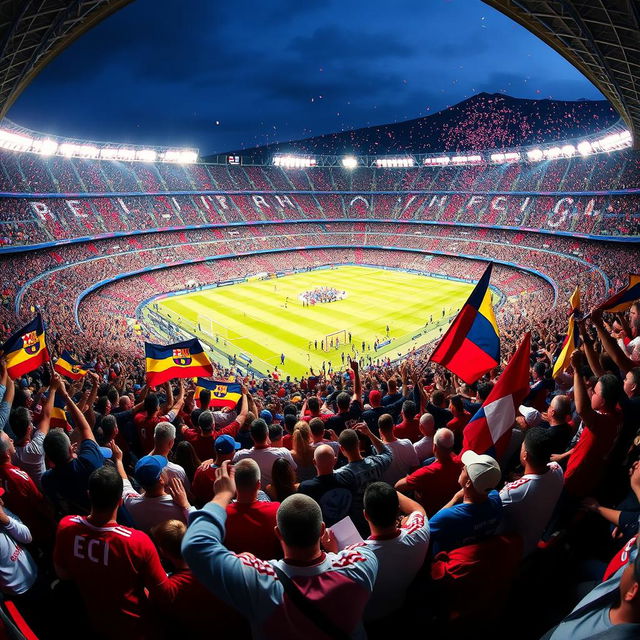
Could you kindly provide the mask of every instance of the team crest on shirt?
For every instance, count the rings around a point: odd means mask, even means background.
[[[190,365],[192,361],[190,352],[188,348],[181,348],[177,349],[173,349],[173,359],[174,363],[180,366],[186,366]]]
[[[40,342],[37,335],[37,331],[32,331],[22,336],[23,348],[27,354],[32,355],[37,354],[40,349]]]
[[[227,392],[227,386],[225,385],[216,385],[215,389],[212,392],[213,396],[217,398],[223,398],[226,396]]]
[[[71,372],[75,374],[78,374],[80,371],[80,367],[77,365],[72,365],[71,368]]]

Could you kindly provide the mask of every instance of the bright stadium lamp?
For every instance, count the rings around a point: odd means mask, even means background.
[[[592,153],[592,147],[589,141],[581,141],[577,146],[577,150],[582,156],[586,156]]]
[[[542,150],[540,149],[532,149],[527,152],[527,156],[530,161],[532,161],[536,162],[542,160],[544,155]]]
[[[353,156],[346,156],[342,158],[342,164],[344,168],[351,170],[356,168],[358,164],[358,163],[357,159]]]

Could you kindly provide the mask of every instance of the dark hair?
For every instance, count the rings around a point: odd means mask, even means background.
[[[106,413],[107,403],[109,403],[109,398],[105,395],[99,397],[96,401],[95,406],[95,410],[97,413],[104,414]]]
[[[283,430],[282,425],[276,423],[272,423],[268,428],[269,436],[270,441],[277,441],[283,437]]]
[[[119,399],[119,393],[117,389],[112,385],[110,385],[107,391],[107,392],[106,396],[112,405],[118,404],[117,403]]]
[[[268,434],[268,427],[266,423],[263,419],[259,418],[252,422],[250,432],[252,439],[257,443],[263,443],[267,440]]]
[[[303,494],[294,494],[283,501],[277,511],[277,525],[285,543],[291,547],[304,549],[316,544],[320,536],[322,525],[322,513],[318,504],[310,497]]]
[[[290,434],[293,432],[295,425],[298,421],[297,416],[297,411],[295,414],[290,413],[284,414],[284,427],[286,431]]]
[[[441,406],[442,404],[445,400],[445,393],[441,390],[436,390],[432,393],[431,400],[434,406]]]
[[[316,417],[309,420],[309,425],[312,435],[319,436],[324,435],[325,428],[325,424],[321,418]]]
[[[210,390],[206,389],[201,389],[199,396],[200,403],[202,408],[206,410],[208,408],[211,398],[211,394]]]
[[[599,381],[601,385],[601,394],[607,408],[610,409],[614,409],[620,398],[620,392],[621,388],[619,379],[614,374],[605,374],[600,377]]]
[[[344,410],[348,409],[351,401],[351,397],[348,393],[344,392],[340,392],[337,396],[336,403],[339,409]]]
[[[382,528],[386,528],[391,526],[395,523],[399,510],[399,502],[396,490],[387,483],[379,481],[369,484],[364,494],[364,508],[368,517],[375,526]]]
[[[63,430],[57,428],[49,431],[44,440],[43,447],[47,458],[57,466],[64,464],[70,460],[70,440]]]
[[[114,415],[108,415],[104,416],[100,423],[100,428],[102,432],[103,443],[106,443],[113,439],[117,428],[117,421]]]
[[[524,439],[524,444],[525,450],[530,461],[535,467],[541,467],[547,464],[553,451],[553,441],[552,436],[546,428],[537,426],[539,427],[533,427],[527,430]]]
[[[382,414],[378,419],[378,427],[381,432],[383,431],[387,433],[393,430],[394,424],[393,417],[389,414]]]
[[[201,462],[192,444],[187,441],[181,441],[176,447],[172,457],[173,462],[183,467],[188,478],[191,482],[198,467],[200,466]]]
[[[413,419],[416,415],[418,413],[418,409],[416,403],[412,400],[406,400],[402,406],[402,411],[405,416],[409,419]]]
[[[483,401],[486,400],[489,395],[493,389],[494,386],[492,382],[482,382],[477,384],[477,395],[479,399]]]
[[[546,366],[545,363],[541,362],[536,362],[533,367],[533,370],[539,378],[543,378],[545,374],[546,370]]]
[[[349,452],[355,452],[359,450],[359,440],[358,435],[356,431],[352,429],[344,429],[339,436],[339,445]]]
[[[123,481],[114,466],[109,465],[100,467],[92,472],[88,480],[88,492],[92,508],[100,510],[115,509],[118,505],[122,496],[123,488]]]
[[[308,408],[311,413],[316,413],[318,412],[320,408],[320,404],[318,398],[314,396],[313,396],[308,399],[307,404]]]
[[[631,373],[634,383],[639,388],[638,390],[640,391],[640,367],[634,367],[628,371]]]
[[[17,439],[20,440],[25,437],[30,427],[31,421],[29,410],[25,407],[19,407],[10,412],[9,423],[12,430]]]
[[[278,501],[282,501],[296,492],[295,486],[297,479],[294,469],[288,459],[284,458],[277,458],[272,465],[271,478],[272,487],[276,495]]]
[[[463,403],[462,396],[461,396],[457,394],[456,395],[452,395],[450,398],[450,402],[455,409],[460,412],[464,412],[464,407]]]
[[[198,425],[202,432],[203,433],[211,433],[214,428],[214,417],[212,413],[208,410],[202,411],[198,417]]]
[[[298,409],[295,404],[289,403],[284,407],[283,414],[286,418],[287,415],[293,415],[297,417],[298,413]]]
[[[157,410],[159,406],[159,401],[158,396],[154,393],[150,393],[145,397],[144,404],[144,409],[147,414],[150,415],[154,414]]]

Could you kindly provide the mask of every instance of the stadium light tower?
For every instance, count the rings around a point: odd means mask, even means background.
[[[357,167],[358,163],[357,159],[353,156],[349,155],[342,158],[342,164],[344,168],[351,170],[355,169]]]

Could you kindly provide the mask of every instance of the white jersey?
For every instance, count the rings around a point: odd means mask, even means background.
[[[170,461],[168,461],[167,465],[164,470],[167,475],[170,481],[173,477],[177,478],[181,481],[187,492],[191,491],[190,490],[190,483],[185,471],[183,467]]]
[[[394,486],[396,482],[416,469],[420,464],[419,460],[412,443],[409,439],[397,439],[394,441],[384,443],[391,449],[392,455],[392,460],[391,464],[384,472],[382,476],[382,480]]]
[[[425,460],[429,458],[433,457],[433,436],[423,436],[422,438],[413,444],[414,449],[421,464]]]
[[[365,620],[379,619],[392,613],[402,606],[408,588],[423,564],[429,547],[430,537],[430,527],[426,516],[415,510],[394,537],[383,539],[372,536],[365,541],[366,545],[374,551],[378,560],[378,574],[372,595],[365,610]]]
[[[500,492],[500,497],[503,504],[503,518],[500,531],[505,533],[514,532],[521,536],[523,540],[523,554],[526,556],[534,550],[550,519],[562,491],[564,481],[562,468],[555,461],[548,464],[549,471],[543,475],[533,474],[527,474],[515,482],[506,484]]]
[[[44,448],[43,444],[46,435],[40,431],[36,431],[29,443],[23,446],[16,446],[13,458],[13,464],[19,467],[28,473],[38,488],[41,489],[41,480],[42,476],[46,470]]]
[[[271,447],[261,448],[257,449],[254,447],[250,449],[244,449],[237,452],[232,460],[234,464],[243,459],[249,458],[254,460],[260,468],[261,474],[261,485],[264,487],[271,483],[271,477],[273,464],[276,459],[281,458],[286,458],[291,464],[294,471],[297,471],[297,466],[289,450],[283,447],[281,448]]]
[[[172,497],[166,494],[155,497],[148,497],[137,493],[133,488],[129,480],[124,479],[123,484],[123,504],[129,513],[136,527],[146,533],[155,525],[170,519],[177,519],[187,524],[189,513],[196,510],[193,506],[185,509],[175,504]]]
[[[9,517],[9,523],[5,525],[0,525],[0,590],[4,593],[10,595],[20,595],[29,590],[37,578],[37,567],[31,555],[23,546],[31,543],[32,538],[28,528],[21,522],[19,518],[4,507],[5,514]]]

